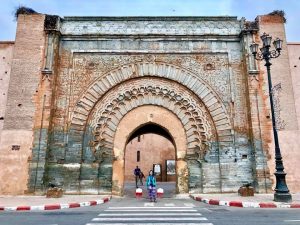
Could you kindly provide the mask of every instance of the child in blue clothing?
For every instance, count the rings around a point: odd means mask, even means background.
[[[152,203],[152,201],[156,202],[156,179],[152,170],[149,171],[149,176],[147,177],[146,186],[147,184],[148,194],[149,198]]]

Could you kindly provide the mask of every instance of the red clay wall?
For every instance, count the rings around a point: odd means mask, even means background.
[[[13,54],[14,46],[14,42],[0,42],[0,141],[1,139],[1,135],[3,127],[5,112],[7,100],[7,95],[10,77],[11,66]]]
[[[256,42],[260,40],[259,36],[265,32],[273,37],[273,40],[278,37],[284,41],[281,54],[278,58],[270,60],[272,64],[271,69],[271,74],[273,87],[278,84],[281,84],[281,90],[279,96],[280,119],[285,126],[278,132],[281,151],[286,174],[287,172],[286,181],[291,192],[299,192],[300,190],[299,182],[300,178],[300,167],[296,166],[300,158],[300,150],[299,152],[300,141],[299,128],[297,118],[295,99],[300,98],[295,90],[297,80],[296,76],[292,76],[290,66],[291,68],[288,49],[284,25],[282,17],[277,15],[266,15],[264,16],[259,16],[259,32],[256,38]],[[268,143],[268,147],[269,157],[268,164],[271,174],[271,178],[273,181],[273,189],[275,185],[275,177],[273,174],[275,171],[275,154],[272,129],[269,116],[269,118],[264,118],[264,125],[262,126],[263,140],[264,143]],[[264,99],[267,106],[265,110],[270,113],[269,108],[269,104],[267,78],[266,68],[264,65],[264,60],[260,64],[261,75],[260,84],[262,89],[262,93],[265,93]]]
[[[1,135],[0,150],[0,194],[22,194],[27,190],[28,172],[28,160],[30,160],[33,143],[33,132],[36,110],[40,101],[36,96],[38,90],[41,77],[41,70],[43,62],[45,38],[44,29],[44,20],[45,16],[40,14],[33,15],[19,15],[13,57],[11,65],[11,71],[7,102],[3,128]],[[19,146],[15,148],[12,146]]]

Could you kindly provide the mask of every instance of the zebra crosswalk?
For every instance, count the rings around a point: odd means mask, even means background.
[[[201,214],[195,207],[191,205],[187,206],[176,206],[173,204],[165,204],[165,206],[156,206],[146,202],[144,206],[124,207],[110,207],[101,212],[96,218],[93,218],[91,222],[85,225],[124,225],[128,224],[133,225],[149,225],[160,224],[167,225],[172,224],[181,225],[214,225],[211,223],[209,223],[208,219]]]

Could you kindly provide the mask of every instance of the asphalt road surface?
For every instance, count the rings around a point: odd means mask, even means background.
[[[158,203],[150,203],[147,199],[123,198],[114,198],[109,202],[102,205],[62,210],[46,211],[0,212],[0,225],[101,225],[120,225],[118,224],[145,225],[160,224],[169,225],[173,224],[180,225],[249,225],[259,225],[263,224],[278,225],[293,225],[300,224],[300,209],[263,209],[226,207],[209,205],[189,199],[176,199],[170,198],[158,199]]]

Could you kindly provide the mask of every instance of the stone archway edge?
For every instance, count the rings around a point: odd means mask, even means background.
[[[227,136],[226,131],[230,130],[231,126],[228,113],[225,106],[218,95],[208,83],[196,75],[181,68],[170,64],[162,63],[158,64],[154,63],[142,63],[138,64],[134,64],[120,67],[107,73],[103,76],[93,82],[77,101],[74,107],[71,122],[71,124],[81,127],[83,127],[86,120],[90,112],[97,101],[100,98],[110,89],[121,83],[130,79],[130,78],[137,77],[141,78],[144,77],[163,78],[177,82],[190,90],[201,99],[209,112],[221,136],[221,133],[226,132],[223,135]]]
[[[188,193],[188,181],[187,176],[188,172],[187,163],[185,160],[186,152],[187,154],[187,142],[185,132],[183,127],[179,119],[172,113],[166,109],[161,107],[155,106],[143,106],[131,111],[125,115],[119,124],[115,135],[113,147],[114,157],[117,159],[113,161],[113,167],[112,184],[113,182],[112,194],[121,195],[123,190],[124,182],[124,177],[125,169],[124,165],[125,163],[124,159],[126,143],[131,134],[141,125],[146,124],[150,122],[159,126],[165,129],[170,135],[173,139],[176,147],[176,153],[177,162],[176,160],[177,181],[176,186],[178,193]]]
[[[284,203],[264,202],[250,202],[234,200],[232,201],[227,201],[216,199],[212,199],[206,198],[196,195],[190,195],[191,198],[197,201],[204,202],[202,203],[213,205],[224,206],[233,207],[252,208],[300,208],[300,203],[294,203],[288,204]]]
[[[83,202],[61,203],[60,205],[59,203],[55,204],[48,204],[36,206],[28,206],[24,205],[16,206],[10,206],[4,207],[6,206],[0,206],[0,211],[35,211],[52,210],[56,210],[72,208],[83,207],[90,206],[94,206],[106,203],[107,202],[111,199],[111,196],[107,196],[109,197],[104,197],[101,199]]]

